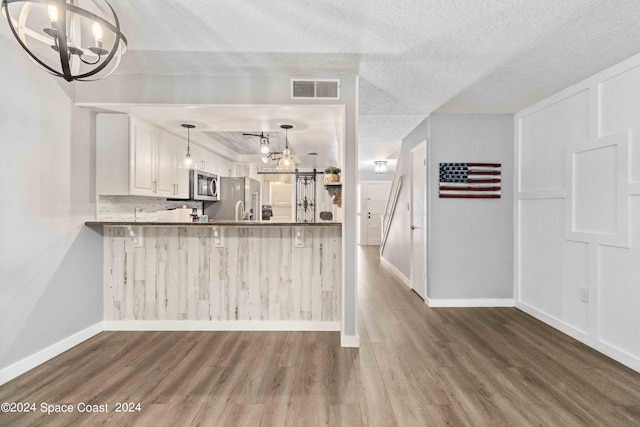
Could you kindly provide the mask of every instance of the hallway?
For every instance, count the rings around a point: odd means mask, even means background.
[[[640,424],[640,375],[513,308],[480,309],[429,309],[412,291],[379,266],[378,247],[360,247],[359,254],[360,349],[340,348],[337,332],[104,332],[0,387],[0,402],[29,402],[38,404],[35,413],[0,413],[0,425],[142,425],[299,426],[324,425],[337,426],[540,425],[551,426],[584,425],[632,426]],[[75,412],[47,414],[40,411],[40,404],[74,404]],[[109,413],[79,413],[79,403],[109,404]],[[115,413],[116,402],[140,403],[140,411]]]

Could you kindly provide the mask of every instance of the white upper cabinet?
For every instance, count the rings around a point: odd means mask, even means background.
[[[157,195],[162,197],[173,198],[188,198],[188,170],[182,169],[183,175],[179,174],[178,168],[184,166],[178,159],[181,148],[181,139],[161,130],[156,131],[157,139],[157,168],[156,172],[157,186]],[[182,178],[186,172],[186,179]],[[184,157],[184,153],[180,159],[181,161]]]
[[[184,159],[184,153],[177,155],[182,145],[178,138],[158,129],[147,123],[124,114],[98,114],[96,121],[97,125],[96,138],[96,187],[98,195],[133,195],[172,198],[188,198],[188,169],[177,170],[181,165],[177,158]]]
[[[186,141],[175,136],[171,135],[172,156],[171,161],[172,179],[174,195],[172,198],[185,199],[189,199],[189,169],[184,165],[184,161],[186,153]]]
[[[130,143],[131,161],[129,164],[132,179],[130,183],[130,193],[141,195],[154,195],[157,184],[155,177],[154,162],[155,152],[154,130],[151,126],[139,121],[132,119],[130,122]]]

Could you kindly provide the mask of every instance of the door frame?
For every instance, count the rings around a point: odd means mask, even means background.
[[[423,197],[424,207],[424,235],[425,243],[424,276],[424,301],[428,306],[428,302],[429,262],[431,241],[430,234],[431,225],[430,220],[431,180],[431,175],[429,166],[430,156],[430,147],[429,140],[426,139],[410,149],[409,167],[411,180],[410,191],[410,222],[413,226],[413,214],[414,210],[413,201],[414,188],[413,171],[413,154],[424,147],[425,155],[425,176],[426,180],[425,184]],[[411,258],[410,263],[410,275],[409,279],[412,287],[415,290],[414,284],[412,280],[412,274],[413,268]],[[413,248],[413,232],[410,235],[410,248]]]

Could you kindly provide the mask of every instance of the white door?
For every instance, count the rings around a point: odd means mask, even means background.
[[[426,141],[411,150],[411,264],[411,282],[413,290],[424,299],[426,298],[426,243],[427,239],[426,200],[427,176],[426,163]]]
[[[365,212],[367,224],[367,245],[381,245],[381,233],[382,223],[381,219],[388,197],[391,183],[385,182],[383,183],[367,183],[367,189],[366,210]]]

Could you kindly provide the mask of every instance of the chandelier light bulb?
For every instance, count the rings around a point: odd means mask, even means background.
[[[58,22],[58,11],[57,7],[53,5],[49,5],[47,8],[47,12],[49,17],[49,19],[52,25]]]
[[[96,45],[100,45],[102,43],[103,37],[103,32],[102,28],[100,24],[96,22],[94,22],[92,26],[92,33],[94,37],[96,44]]]
[[[184,163],[186,167],[191,167],[192,163],[192,159],[189,153],[187,153],[185,157]]]

